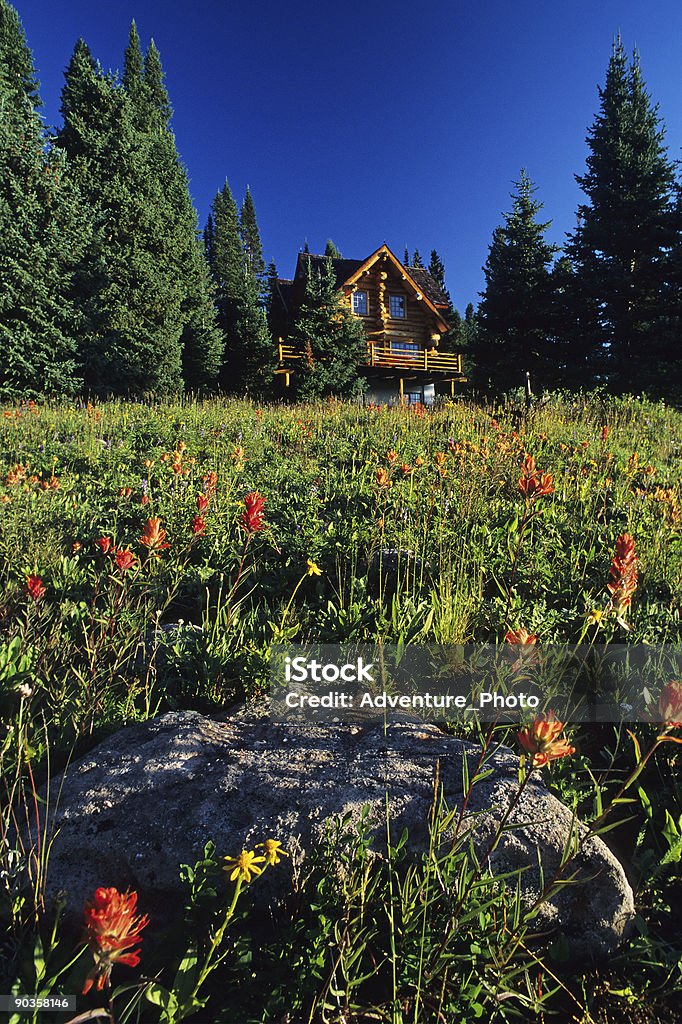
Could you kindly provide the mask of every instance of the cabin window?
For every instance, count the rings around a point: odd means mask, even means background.
[[[411,341],[391,340],[391,351],[395,353],[406,354],[417,354],[420,350],[420,345]]]
[[[394,319],[406,319],[406,303],[405,296],[401,294],[390,294],[389,299],[390,316]]]
[[[368,315],[368,292],[363,290],[357,290],[353,292],[353,312],[358,315]]]
[[[419,391],[408,391],[404,393],[404,403],[412,405],[419,404],[423,404],[423,393],[420,389]]]

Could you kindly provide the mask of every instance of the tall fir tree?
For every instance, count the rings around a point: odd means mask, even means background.
[[[67,178],[62,154],[46,151],[43,126],[38,111],[40,100],[32,59],[18,14],[5,0],[0,0],[0,397],[13,398],[74,392],[81,383],[78,370],[80,358],[75,339],[82,331],[82,317],[77,300],[76,269],[90,230],[90,220],[79,195]]]
[[[264,300],[266,284],[265,264],[261,239],[257,221],[254,201],[249,187],[247,187],[240,213],[240,233],[244,255],[246,268],[255,280],[258,293]]]
[[[213,215],[209,214],[206,226],[203,233],[203,241],[205,257],[211,271],[214,263],[215,251]]]
[[[96,392],[124,394],[169,393],[182,386],[182,285],[168,263],[168,197],[164,190],[165,182],[155,174],[156,160],[152,133],[143,129],[138,106],[121,86],[96,65],[86,45],[79,40],[66,72],[62,101],[63,127],[56,140],[67,154],[70,175],[94,212],[97,232],[83,262],[82,281],[90,312],[84,363],[86,384]],[[126,75],[138,74],[130,51]]]
[[[357,397],[365,390],[365,382],[357,368],[366,358],[367,344],[363,325],[346,304],[336,286],[336,280],[331,259],[326,259],[322,268],[313,268],[307,260],[304,297],[293,327],[290,342],[305,353],[296,372],[298,398],[306,400],[328,396]]]
[[[586,173],[575,178],[588,199],[578,210],[578,226],[566,247],[573,265],[574,305],[578,314],[570,361],[584,369],[587,378],[606,379],[615,390],[656,390],[661,376],[659,366],[665,362],[667,344],[663,328],[667,315],[666,281],[668,256],[674,242],[674,170],[665,150],[664,134],[657,108],[652,105],[642,77],[639,56],[635,53],[629,65],[620,37],[614,44],[603,89],[599,88],[600,108],[586,139],[589,149]]]
[[[276,361],[276,351],[269,331],[260,288],[247,257],[242,240],[238,210],[227,181],[215,198],[212,207],[212,235],[213,255],[211,267],[216,288],[220,327],[223,333],[225,354],[221,378],[223,386],[230,391],[257,396],[266,396],[272,386]]]
[[[331,238],[329,238],[326,243],[324,255],[333,259],[343,259],[342,254]]]
[[[167,226],[166,259],[169,272],[176,276],[182,291],[181,307],[182,333],[180,341],[182,352],[182,369],[185,388],[192,390],[209,390],[217,386],[223,355],[223,340],[218,326],[212,281],[203,246],[199,238],[197,217],[190,194],[187,174],[181,161],[170,125],[172,109],[164,81],[160,54],[152,39],[144,58],[143,83],[137,106],[143,129],[151,133],[152,172],[162,182],[167,200]]]
[[[420,253],[418,249],[415,249],[412,256],[411,266],[415,268],[424,268],[424,264]]]
[[[449,329],[442,339],[439,345],[440,350],[449,352],[458,349],[463,343],[462,333],[463,329],[462,318],[454,306],[445,281],[445,268],[442,260],[435,248],[431,252],[428,270],[443,295],[447,300],[448,306],[446,314]]]
[[[545,232],[550,224],[538,222],[537,217],[543,205],[533,198],[536,188],[523,169],[512,196],[512,211],[505,215],[505,224],[495,229],[484,269],[485,286],[478,312],[478,328],[474,349],[477,383],[481,388],[504,391],[523,384],[523,371],[530,371],[533,379],[545,384],[556,385],[550,349],[551,266],[556,248],[545,240]]]

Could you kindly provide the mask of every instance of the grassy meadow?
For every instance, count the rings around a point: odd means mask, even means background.
[[[216,715],[237,701],[267,694],[269,646],[275,642],[500,643],[530,635],[539,643],[679,644],[682,639],[682,414],[659,403],[594,397],[553,400],[529,413],[457,401],[434,410],[362,407],[339,403],[260,407],[245,401],[26,405],[0,409],[0,682],[3,786],[0,915],[5,926],[1,992],[81,992],[90,956],[88,949],[53,932],[54,908],[42,903],[43,879],[12,828],[27,808],[40,817],[34,794],[44,780],[116,729],[168,710],[189,708]],[[410,895],[395,876],[369,864],[363,837],[358,835],[348,869],[366,898],[386,910],[386,927],[370,939],[349,909],[325,873],[325,850],[320,851],[317,880],[297,921],[254,950],[248,914],[249,879],[241,872],[206,903],[218,857],[239,851],[208,851],[189,888],[195,951],[188,959],[172,946],[150,982],[146,964],[114,966],[114,984],[132,986],[125,996],[106,987],[85,997],[116,1021],[310,1022],[560,1020],[674,1024],[682,981],[682,944],[669,910],[681,896],[682,799],[679,744],[657,742],[655,725],[566,727],[576,752],[541,769],[552,789],[588,823],[603,820],[605,807],[619,794],[605,839],[618,852],[636,892],[638,916],[633,937],[607,965],[571,967],[557,945],[536,951],[500,928],[494,910],[500,885],[478,865],[476,886],[464,886],[452,958],[439,951],[429,986],[415,963],[433,951],[437,915],[420,933],[419,956],[402,955],[392,905],[403,917],[426,902],[434,916],[445,911],[416,885]],[[616,607],[614,558],[622,535],[633,538],[636,570]],[[470,878],[470,853],[460,848],[438,866],[440,877]],[[389,586],[380,566],[387,548],[402,551],[400,577]],[[384,991],[372,989],[370,976],[383,957],[394,965]],[[517,748],[516,731],[507,727],[495,738]],[[254,491],[265,500],[250,519]],[[37,1010],[35,1020],[69,1019]],[[287,870],[273,855],[266,870]],[[206,976],[195,965],[208,955]]]

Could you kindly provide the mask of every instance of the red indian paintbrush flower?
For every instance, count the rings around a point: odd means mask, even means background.
[[[198,515],[192,519],[191,526],[192,533],[196,535],[201,535],[205,534],[206,530],[206,521],[202,516]]]
[[[659,697],[658,708],[661,720],[669,728],[682,728],[682,682],[677,680],[670,680],[663,688]]]
[[[637,587],[638,575],[637,567],[638,560],[635,554],[635,546],[634,539],[628,534],[623,534],[616,540],[616,551],[611,563],[610,570],[611,581],[608,585],[608,589],[611,594],[611,605],[616,610],[618,617],[622,616],[630,605],[632,596]]]
[[[564,727],[564,723],[556,719],[552,710],[548,713],[535,720],[529,725],[522,727],[518,734],[519,742],[526,752],[532,756],[532,763],[534,767],[546,765],[550,761],[574,754],[576,749],[559,736]]]
[[[133,553],[128,549],[119,549],[115,555],[115,564],[122,573],[132,568],[136,564],[136,559]]]
[[[166,531],[161,528],[161,520],[157,517],[151,517],[147,521],[143,534],[139,538],[140,543],[147,547],[150,553],[158,554],[161,550],[169,548],[170,544],[166,542]]]
[[[244,497],[245,508],[241,518],[242,524],[249,535],[259,532],[265,528],[264,517],[265,498],[257,492],[251,492]]]
[[[522,626],[516,630],[509,630],[505,635],[505,640],[508,644],[526,646],[529,645],[535,645],[537,641],[537,635],[528,633]]]
[[[26,589],[26,593],[36,603],[42,599],[46,592],[46,588],[43,583],[40,577],[36,575],[27,575]]]
[[[141,940],[141,932],[149,922],[148,916],[137,916],[137,892],[120,893],[116,888],[98,888],[90,901],[86,901],[84,914],[86,929],[85,939],[92,953],[95,963],[85,980],[83,995],[93,987],[100,992],[108,984],[113,966],[118,963],[133,967],[138,965],[140,960],[140,948],[130,949]]]
[[[202,480],[206,494],[210,496],[215,494],[218,480],[218,475],[214,470],[205,475]]]
[[[197,509],[200,514],[204,512],[209,508],[210,498],[205,494],[202,493],[197,496],[196,503]]]
[[[531,455],[526,454],[521,467],[522,474],[518,483],[518,490],[526,498],[530,499],[535,497],[548,495],[554,492],[553,476],[550,474],[544,474],[540,475],[537,470],[535,460]]]
[[[110,550],[112,546],[112,542],[111,539],[105,536],[101,536],[96,542],[96,543],[100,550],[103,554],[107,554]]]

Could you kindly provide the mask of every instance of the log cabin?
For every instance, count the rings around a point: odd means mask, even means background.
[[[331,259],[337,286],[349,308],[363,323],[367,341],[366,361],[359,368],[368,381],[365,401],[373,403],[410,403],[433,404],[437,395],[454,395],[456,384],[467,381],[462,372],[462,354],[438,351],[439,342],[448,329],[446,318],[448,302],[433,277],[423,268],[404,266],[385,243],[365,260]],[[294,279],[277,279],[272,311],[272,324],[279,349],[279,366],[277,372],[285,386],[289,386],[303,353],[287,342],[288,335],[304,296],[306,261],[311,261],[314,268],[331,257],[299,252]]]

